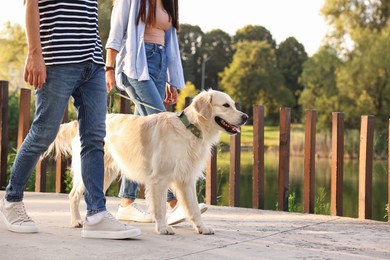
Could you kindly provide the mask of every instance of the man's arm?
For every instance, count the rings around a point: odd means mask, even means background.
[[[46,69],[42,54],[42,49],[40,39],[40,23],[38,5],[38,0],[24,0],[25,10],[25,21],[27,42],[28,48],[28,52],[25,63],[24,74],[24,80],[31,85],[37,88],[42,88],[42,86],[46,80]]]

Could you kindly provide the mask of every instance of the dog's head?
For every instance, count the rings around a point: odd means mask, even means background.
[[[209,122],[208,126],[214,127],[231,135],[234,135],[240,132],[240,127],[247,122],[248,115],[236,109],[235,102],[230,96],[225,93],[219,91],[211,90],[203,91],[193,98],[192,105],[197,113],[204,119]]]

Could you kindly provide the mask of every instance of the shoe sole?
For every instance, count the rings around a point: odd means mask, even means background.
[[[171,223],[168,223],[168,225],[175,225],[185,221],[186,220],[185,217],[183,218],[178,220]],[[207,211],[208,207],[204,204],[204,205],[201,206],[203,207],[200,207],[201,214],[202,214]]]
[[[17,233],[36,233],[38,232],[38,228],[36,227],[28,227],[18,226],[16,227],[9,223],[4,214],[0,210],[0,217],[6,226],[8,230]]]
[[[135,219],[131,218],[133,219],[122,217],[116,217],[117,220],[122,221],[128,221],[142,223],[153,223],[153,220],[151,219]]]
[[[141,230],[137,228],[133,229],[124,231],[92,231],[82,230],[81,235],[82,238],[86,238],[105,239],[127,239],[136,237],[140,235],[141,235]]]

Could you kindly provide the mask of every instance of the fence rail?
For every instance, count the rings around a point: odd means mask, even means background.
[[[358,218],[365,219],[372,219],[372,182],[373,158],[374,115],[362,115],[361,119],[359,169],[359,187]],[[344,114],[340,112],[332,112],[332,146],[330,215],[343,216],[343,176],[344,154]],[[264,190],[264,107],[260,105],[253,105],[253,145],[252,208],[263,209],[265,197]],[[314,213],[315,195],[315,162],[316,124],[317,114],[315,110],[307,110],[305,117],[304,185],[303,198],[304,213]],[[287,107],[280,107],[279,160],[278,191],[278,210],[288,212],[290,143],[291,109]],[[8,81],[0,81],[0,99],[1,161],[0,183],[1,189],[5,187],[7,179],[8,133]],[[229,206],[238,207],[240,199],[240,176],[241,134],[230,137],[230,162],[229,185]],[[217,154],[216,147],[213,147],[206,168],[206,182],[205,195],[206,203],[217,206]],[[20,89],[20,103],[18,133],[17,143],[19,148],[29,129],[30,103],[31,93],[30,89]],[[65,178],[66,162],[65,158],[56,158],[56,180],[55,193],[65,193]],[[46,191],[46,160],[38,161],[36,169],[35,191],[40,192]],[[130,104],[128,100],[121,97],[120,113],[130,113]],[[390,176],[388,172],[388,204],[390,201]],[[388,169],[390,172],[390,148],[388,155]],[[68,115],[66,110],[63,121],[68,122]],[[191,102],[191,98],[186,98],[186,106]],[[167,107],[168,112],[173,107]],[[389,134],[390,132],[390,119],[389,121]]]

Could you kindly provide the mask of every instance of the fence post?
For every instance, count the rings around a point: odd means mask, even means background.
[[[30,124],[30,109],[31,95],[31,91],[30,89],[22,88],[20,92],[19,116],[18,132],[18,136],[17,147],[19,149],[23,142],[23,141],[27,134],[29,130]]]
[[[46,190],[46,181],[47,163],[47,159],[45,158],[39,160],[36,166],[35,186],[35,192],[45,192]]]
[[[332,112],[332,153],[331,188],[331,197],[330,214],[334,216],[343,216],[343,171],[344,149],[344,114],[341,112]]]
[[[130,105],[131,105],[129,100],[121,96],[120,99],[120,113],[129,114],[130,114],[131,110],[130,112]],[[123,91],[121,91],[121,95],[126,96],[127,96],[127,92]]]
[[[360,147],[359,166],[359,218],[364,219],[372,219],[372,182],[373,160],[373,147],[374,125],[374,116],[369,115],[367,116],[362,116],[361,119]]]
[[[317,115],[315,110],[306,110],[305,131],[305,143],[304,166],[304,213],[314,213],[315,201],[315,155],[316,145],[315,147],[316,141],[316,121]]]
[[[0,159],[0,189],[5,189],[7,182],[7,175],[8,143],[8,112],[9,108],[8,101],[9,96],[8,81],[0,81],[0,144],[1,142]]]
[[[229,185],[229,206],[234,207],[238,207],[240,204],[240,164],[241,146],[240,148],[241,142],[241,134],[239,133],[230,137],[230,162]],[[236,104],[237,109],[241,110],[241,105],[237,103]]]
[[[205,191],[206,203],[212,205],[217,205],[217,149],[215,145],[213,145],[211,149],[211,155],[207,162],[206,171],[206,189]]]
[[[278,209],[284,211],[288,211],[288,200],[289,192],[288,188],[289,184],[289,169],[290,147],[290,136],[291,114],[291,109],[283,106],[280,110],[280,129],[279,152],[279,164],[278,197]]]
[[[55,185],[56,185],[55,189],[56,193],[65,193],[66,191],[65,179],[65,175],[67,164],[67,163],[66,159],[64,155],[60,154],[56,159],[56,178]],[[62,123],[67,123],[68,121],[68,105],[65,109]]]
[[[259,105],[254,105],[253,110],[253,159],[254,163],[253,168],[252,191],[252,207],[259,209],[264,209],[264,193],[265,195],[264,186],[264,107]]]

